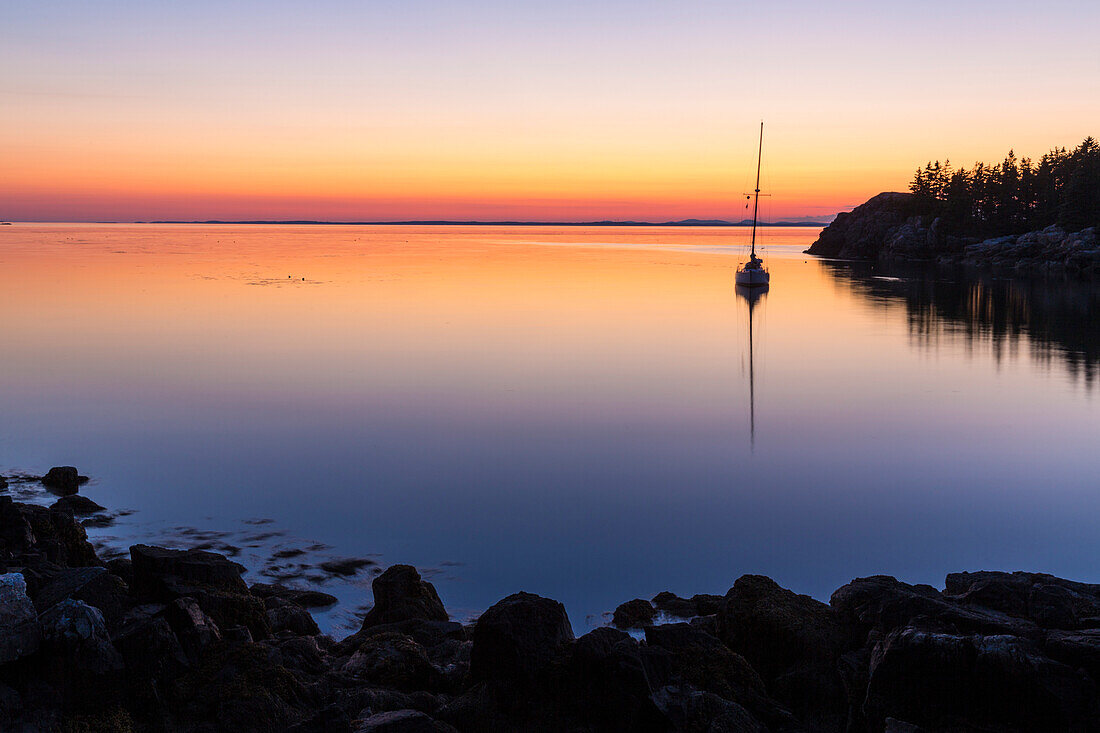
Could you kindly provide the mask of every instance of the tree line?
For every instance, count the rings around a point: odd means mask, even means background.
[[[929,163],[923,168],[917,168],[909,190],[917,196],[921,210],[940,217],[956,234],[985,237],[1017,234],[1057,224],[1069,232],[1100,225],[1100,143],[1090,136],[1074,149],[1056,148],[1047,153],[1036,163],[1027,157],[1019,161],[1011,150],[1002,163],[992,165],[977,161],[972,168],[952,168],[950,161]]]

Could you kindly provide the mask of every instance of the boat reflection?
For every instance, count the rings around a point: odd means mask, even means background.
[[[748,303],[749,365],[750,429],[750,451],[754,452],[755,448],[755,371],[753,317],[755,308],[765,300],[769,287],[767,283],[763,285],[748,286],[739,284],[735,286],[736,294]]]
[[[904,307],[912,342],[921,349],[932,349],[941,344],[962,341],[968,349],[987,348],[997,362],[1016,358],[1022,345],[1037,365],[1062,364],[1073,379],[1082,381],[1088,389],[1100,381],[1100,305],[1100,284],[1073,279],[1009,278],[995,277],[989,273],[925,263],[871,263],[821,260],[822,268],[857,294],[884,307]]]

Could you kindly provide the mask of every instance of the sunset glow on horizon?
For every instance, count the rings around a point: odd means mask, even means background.
[[[728,3],[430,2],[228,3],[18,2],[7,9],[0,39],[0,219],[22,221],[246,219],[387,220],[426,219],[577,221],[745,217],[743,194],[751,185],[757,125],[765,119],[765,219],[826,218],[883,190],[903,190],[915,166],[931,159],[999,161],[1009,149],[1036,158],[1054,146],[1071,146],[1100,131],[1100,60],[1093,37],[1100,10],[1092,3],[931,3],[907,9],[858,1],[829,5],[795,2],[739,7]]]

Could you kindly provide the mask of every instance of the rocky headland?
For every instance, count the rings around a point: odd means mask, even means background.
[[[988,267],[999,271],[1023,275],[1070,275],[1100,279],[1100,234],[1094,226],[1074,232],[1052,225],[1040,230],[983,239],[954,233],[941,217],[927,213],[921,199],[913,193],[883,192],[851,211],[839,214],[806,252],[823,257],[850,259],[933,261],[943,264]]]
[[[764,576],[742,575],[724,595],[700,594],[686,599],[667,592],[626,602],[614,611],[613,624],[576,637],[562,603],[530,593],[515,593],[495,603],[471,624],[452,621],[434,587],[409,565],[392,565],[373,580],[374,603],[356,633],[338,641],[320,632],[309,610],[335,600],[315,590],[244,581],[244,567],[216,552],[133,545],[128,556],[102,563],[74,515],[80,506],[61,501],[50,507],[20,503],[0,494],[0,729],[7,731],[266,731],[389,733],[467,731],[895,731],[1100,731],[1100,587],[1037,573],[976,572],[947,575],[944,589],[904,583],[886,575],[857,579],[837,590],[827,604],[785,589]],[[55,492],[75,497],[83,480],[73,468],[47,473]]]

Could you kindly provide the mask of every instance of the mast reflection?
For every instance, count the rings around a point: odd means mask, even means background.
[[[750,451],[754,453],[755,447],[755,376],[753,319],[754,308],[766,298],[769,287],[766,285],[751,287],[743,285],[736,285],[735,288],[738,296],[744,299],[748,305],[749,362],[750,412]]]

